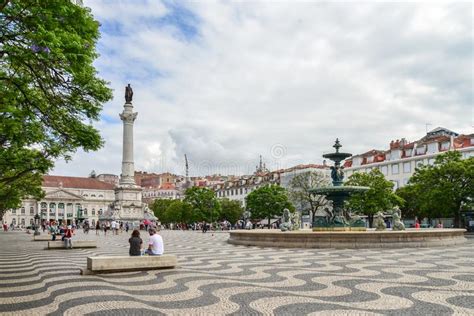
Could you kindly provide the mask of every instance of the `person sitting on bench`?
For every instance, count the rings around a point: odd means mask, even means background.
[[[140,239],[140,234],[139,230],[134,230],[132,233],[131,237],[129,240],[130,245],[129,254],[131,256],[141,256],[142,252],[142,248],[143,242],[141,238]]]
[[[67,226],[67,228],[64,232],[63,241],[64,239],[65,244],[65,248],[71,248],[72,250],[72,226]]]
[[[157,234],[156,230],[152,228],[149,231],[150,236],[148,249],[144,252],[147,254],[150,255],[162,255],[164,252],[164,248],[163,241],[162,237],[158,234]]]

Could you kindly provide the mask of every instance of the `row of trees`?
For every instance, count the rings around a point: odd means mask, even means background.
[[[161,199],[155,200],[152,206],[155,215],[164,223],[191,223],[204,221],[207,222],[213,222],[226,220],[232,223],[236,222],[242,218],[244,211],[239,201],[231,200],[225,198],[221,199],[217,199],[213,190],[203,187],[194,187],[186,190],[184,200],[167,200]],[[262,187],[252,192],[247,196],[246,205],[253,219],[259,219],[268,218],[270,223],[270,219],[282,215],[283,210],[287,208],[293,211],[294,207],[289,200],[286,190],[280,186],[274,185]]]
[[[393,188],[394,184],[386,179],[377,168],[368,173],[356,173],[350,176],[345,185],[366,186],[370,188],[367,192],[353,196],[347,202],[347,209],[353,213],[367,216],[371,228],[373,217],[377,212],[385,212],[396,206],[401,207],[403,218],[418,218],[455,217],[455,226],[460,227],[461,211],[473,207],[474,195],[474,158],[461,159],[461,153],[453,151],[444,154],[437,157],[433,165],[427,165],[417,169],[407,185],[394,192]],[[330,185],[329,179],[321,173],[307,172],[296,175],[290,182],[288,190],[277,185],[264,186],[253,191],[246,197],[246,208],[251,214],[251,219],[268,219],[268,226],[271,219],[280,217],[285,208],[294,211],[296,206],[304,214],[308,214],[311,218],[321,208],[330,207],[325,197],[311,194],[312,188]],[[176,222],[189,223],[199,221],[209,222],[227,220],[234,223],[241,218],[244,211],[239,202],[226,199],[217,199],[213,191],[206,188],[195,187],[187,190],[184,201],[156,200],[153,207],[156,216],[165,223]]]
[[[457,151],[451,151],[437,157],[433,165],[426,165],[416,170],[415,174],[410,179],[408,185],[397,190],[397,194],[404,200],[402,207],[403,212],[406,217],[432,218],[453,217],[455,227],[461,227],[461,212],[464,210],[470,210],[474,209],[474,156],[463,160],[461,153]]]
[[[194,187],[186,190],[184,200],[171,200],[159,199],[155,200],[152,206],[155,216],[159,218],[161,222],[166,224],[171,223],[184,223],[188,224],[201,221],[210,222],[221,221],[225,220],[234,223],[241,218],[244,211],[239,201],[224,199],[217,199],[214,193],[211,189],[202,187]]]

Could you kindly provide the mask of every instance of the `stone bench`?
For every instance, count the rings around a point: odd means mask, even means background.
[[[73,238],[72,243],[73,248],[97,248],[97,242],[94,240],[74,240]],[[66,249],[64,241],[58,240],[60,241],[50,241],[49,240],[48,245],[45,249]]]
[[[177,264],[177,258],[173,255],[163,255],[159,256],[112,256],[90,257],[87,258],[87,269],[82,269],[80,274],[87,275],[85,274],[108,273],[115,272],[138,271],[158,269],[169,268],[174,268]]]
[[[51,241],[52,239],[52,235],[48,234],[40,234],[42,235],[33,236],[33,241]],[[56,238],[60,240],[62,236],[63,235],[57,234],[56,233]]]

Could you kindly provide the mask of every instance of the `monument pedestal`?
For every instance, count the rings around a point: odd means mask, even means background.
[[[114,207],[115,213],[117,218],[121,220],[143,220],[144,214],[142,199],[142,188],[138,186],[120,186],[115,189],[115,198]]]

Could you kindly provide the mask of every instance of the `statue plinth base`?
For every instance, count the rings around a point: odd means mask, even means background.
[[[121,220],[144,220],[144,205],[142,202],[142,188],[134,184],[120,184],[115,190],[115,201],[113,206],[114,210],[114,218]]]

